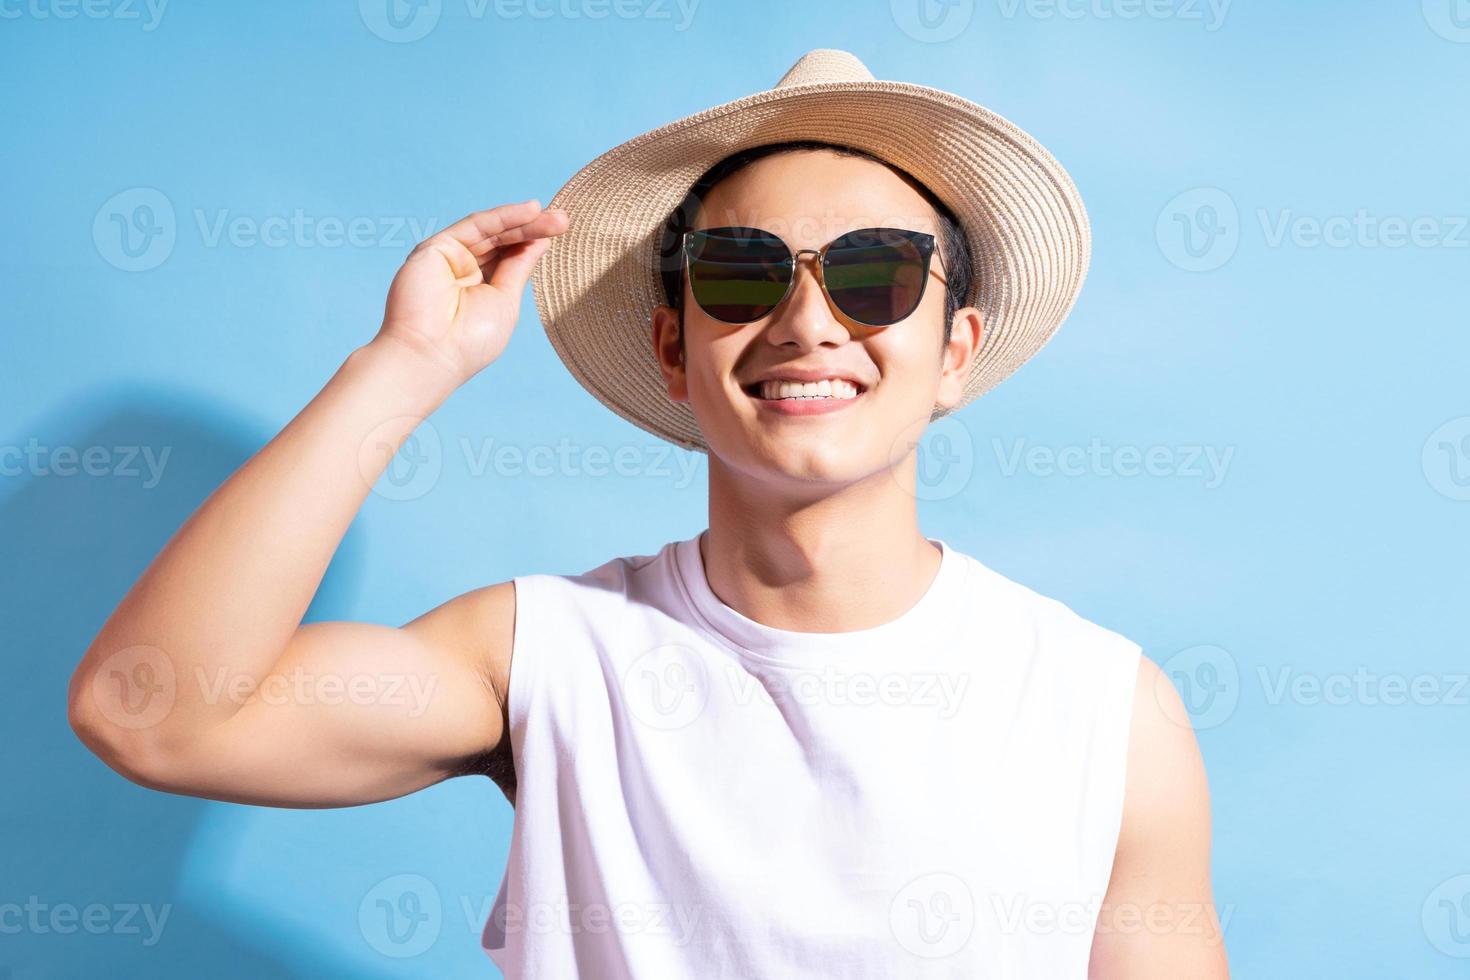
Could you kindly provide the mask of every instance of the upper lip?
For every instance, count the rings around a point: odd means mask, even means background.
[[[841,369],[783,367],[767,371],[747,382],[746,386],[751,387],[770,381],[816,382],[828,379],[841,379],[851,383],[860,389],[866,389],[867,385],[854,374]]]

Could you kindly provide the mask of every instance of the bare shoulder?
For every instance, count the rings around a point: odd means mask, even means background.
[[[454,597],[404,625],[402,629],[454,656],[474,673],[487,697],[493,699],[495,712],[499,715],[499,737],[496,746],[463,761],[458,775],[486,775],[499,787],[513,807],[515,801],[516,777],[509,733],[510,723],[507,696],[514,641],[516,609],[516,587],[512,579],[473,589]]]
[[[1111,878],[1099,916],[1088,974],[1090,980],[1189,976],[1201,980],[1227,980],[1229,973],[1222,922],[1214,903],[1211,875],[1211,807],[1204,765],[1188,713],[1171,680],[1150,658],[1140,657],[1135,684],[1122,816]]]
[[[513,647],[516,607],[515,580],[507,580],[466,592],[447,601],[404,625],[403,629],[440,648],[455,653],[474,669],[504,711]]]
[[[1170,679],[1148,656],[1140,656],[1136,680],[1128,754],[1125,831],[1154,821],[1187,819],[1208,837],[1209,797],[1203,761],[1188,711]]]

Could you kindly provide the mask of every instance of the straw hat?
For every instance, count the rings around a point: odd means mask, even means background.
[[[575,174],[547,205],[568,210],[571,223],[538,260],[532,274],[533,297],[551,344],[576,380],[610,409],[641,428],[687,449],[709,452],[690,406],[670,399],[652,350],[650,311],[666,302],[660,276],[660,240],[664,223],[702,173],[730,152],[763,144],[804,138],[839,143],[865,150],[912,174],[951,209],[968,236],[975,275],[964,304],[978,307],[985,315],[985,337],[960,402],[948,410],[936,406],[932,419],[944,416],[975,399],[1009,376],[1047,342],[1069,313],[1085,279],[1090,253],[1089,221],[1079,195],[1068,173],[1035,139],[992,111],[949,92],[913,83],[876,80],[860,60],[846,50],[815,49],[802,56],[772,89],[716,106],[631,139],[597,157]]]

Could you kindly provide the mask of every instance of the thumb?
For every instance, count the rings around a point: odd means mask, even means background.
[[[550,246],[550,238],[539,238],[506,247],[498,259],[489,283],[496,288],[517,296],[521,293],[536,261]]]

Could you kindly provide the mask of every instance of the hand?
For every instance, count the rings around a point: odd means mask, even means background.
[[[551,237],[565,232],[570,220],[564,210],[543,210],[538,199],[475,212],[418,244],[394,278],[388,294],[384,322],[374,342],[399,343],[448,374],[449,383],[457,387],[493,361],[503,352],[518,318],[523,290],[536,259],[549,247]]]

